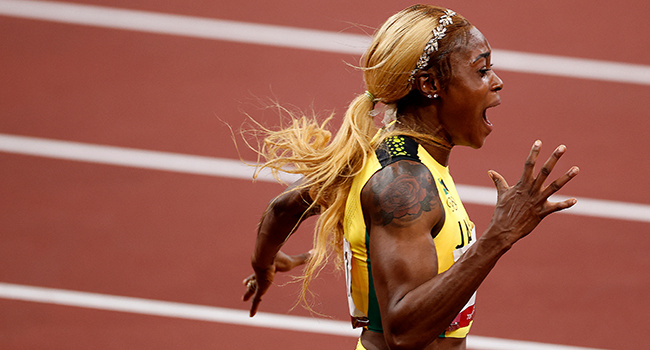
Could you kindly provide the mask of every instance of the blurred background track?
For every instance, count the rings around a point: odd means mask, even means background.
[[[273,288],[260,308],[277,325],[276,316],[288,315],[299,324],[317,324],[308,331],[282,329],[237,322],[249,305],[240,301],[259,218],[269,200],[284,187],[270,181],[250,182],[252,169],[242,167],[227,124],[239,129],[247,113],[267,126],[278,125],[278,114],[264,107],[272,100],[325,116],[334,111],[336,127],[348,103],[364,90],[360,73],[345,63],[356,64],[372,29],[411,2],[265,2],[110,0],[62,2],[0,0],[0,281],[0,349],[139,349],[143,348],[292,349],[353,349],[356,340],[345,324],[348,318],[343,279],[329,268],[314,285],[314,309],[333,317],[334,334],[301,307],[294,308],[298,286],[290,284]],[[574,164],[581,167],[581,174],[561,192],[584,199],[572,215],[554,215],[506,255],[481,287],[471,349],[551,349],[540,343],[604,349],[647,349],[645,313],[650,310],[648,270],[650,168],[645,135],[650,128],[650,23],[646,21],[650,3],[635,1],[553,1],[535,3],[501,0],[488,3],[440,2],[467,17],[488,37],[494,49],[494,67],[505,83],[502,106],[488,112],[495,129],[481,150],[455,148],[450,168],[479,232],[487,226],[491,214],[489,169],[497,170],[513,183],[517,179],[529,148],[536,139],[542,139],[544,159],[561,142],[569,148],[556,170],[558,174]],[[148,302],[170,302],[200,310],[225,311],[223,320],[179,316],[75,305],[82,295],[102,299],[120,296]],[[311,220],[286,246],[287,253],[309,250]],[[256,156],[239,141],[240,157],[253,162]],[[73,296],[70,303],[57,303],[51,295]],[[28,141],[32,151],[17,148],[16,140]],[[623,216],[613,213],[623,205]],[[284,275],[277,284],[291,281]]]

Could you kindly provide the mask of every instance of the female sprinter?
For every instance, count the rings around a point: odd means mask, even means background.
[[[255,274],[243,281],[248,287],[244,299],[252,298],[251,317],[256,312],[262,297],[271,284],[276,271],[286,271],[307,260],[302,293],[332,251],[346,270],[348,299],[354,327],[364,327],[356,349],[465,349],[465,338],[473,322],[475,292],[502,255],[537,226],[546,215],[575,205],[575,198],[553,203],[546,200],[579,173],[575,166],[546,187],[544,182],[566,149],[558,146],[536,176],[534,171],[541,145],[540,141],[535,142],[525,162],[523,173],[516,185],[510,187],[504,178],[493,170],[488,172],[497,189],[498,197],[492,221],[479,238],[458,196],[448,168],[450,153],[454,146],[482,147],[493,126],[486,115],[486,110],[500,104],[499,92],[504,84],[491,68],[491,48],[483,34],[460,15],[450,10],[434,6],[416,5],[395,14],[376,32],[372,42],[362,59],[362,69],[367,91],[352,101],[339,130],[331,141],[326,127],[304,118],[295,118],[292,126],[279,131],[269,131],[265,141],[266,167],[280,171],[288,165],[303,178],[271,202],[261,221],[252,261]],[[319,215],[311,256],[290,257],[278,251],[302,220],[311,215]],[[376,103],[385,103],[389,122],[378,132],[373,117]]]

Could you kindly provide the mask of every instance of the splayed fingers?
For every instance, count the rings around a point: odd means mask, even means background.
[[[548,202],[548,198],[559,190],[574,177],[578,174],[579,168],[575,166],[571,168],[563,175],[555,180],[547,186],[543,187],[545,182],[557,163],[566,151],[566,146],[560,144],[554,151],[542,167],[539,172],[532,185],[531,190],[534,193],[539,193],[540,199],[545,202],[540,212],[540,216],[544,217],[553,212],[568,208],[574,205],[577,201],[573,198],[560,202]],[[531,154],[535,153],[535,160],[541,148],[541,141],[537,140],[533,146]],[[531,159],[530,154],[528,159]]]
[[[577,201],[573,198],[558,202],[549,202],[548,198],[559,190],[578,174],[579,168],[573,167],[544,188],[545,182],[566,150],[564,145],[557,147],[535,177],[535,167],[541,148],[541,141],[536,141],[530,151],[524,165],[524,169],[521,177],[516,185],[510,187],[502,176],[494,171],[488,172],[494,182],[498,193],[497,204],[493,218],[494,224],[509,232],[516,232],[511,238],[515,241],[523,237],[533,230],[543,218],[552,213],[573,206]]]
[[[579,173],[579,167],[573,166],[562,176],[554,181],[545,188],[542,192],[541,196],[547,199],[553,194],[557,192],[567,183],[574,177]],[[554,212],[562,210],[570,207],[576,204],[577,200],[575,198],[571,198],[560,202],[552,202],[546,201],[545,206],[539,214],[543,217]]]
[[[563,145],[561,145],[555,149],[555,150],[548,159],[544,165],[543,165],[534,181],[533,186],[533,190],[539,191],[557,163],[558,161],[566,151],[566,147]]]
[[[528,189],[531,194],[538,193],[541,200],[547,200],[551,195],[557,192],[574,177],[578,174],[579,168],[574,166],[562,176],[557,179],[547,186],[543,187],[545,182],[555,167],[557,163],[566,151],[566,145],[561,145],[557,147],[544,164],[535,178],[533,178],[534,170],[542,145],[541,141],[537,140],[532,147],[524,165],[524,171],[518,185]]]

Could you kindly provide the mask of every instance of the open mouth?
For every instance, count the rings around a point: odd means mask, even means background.
[[[500,99],[499,98],[496,102],[488,106],[483,112],[483,119],[485,123],[489,126],[493,126],[493,125],[490,121],[487,116],[487,110],[491,108],[496,107],[499,105],[500,105]]]
[[[489,126],[492,126],[492,124],[488,118],[487,115],[487,110],[486,108],[483,112],[483,119],[485,123]]]

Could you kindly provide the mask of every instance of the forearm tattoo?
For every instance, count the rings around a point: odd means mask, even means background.
[[[390,165],[376,174],[377,178],[373,182],[371,187],[375,209],[373,217],[374,221],[384,226],[393,223],[405,224],[419,217],[424,212],[429,212],[437,206],[438,202],[434,200],[438,194],[434,180],[430,172],[422,164],[409,161],[400,161]]]

